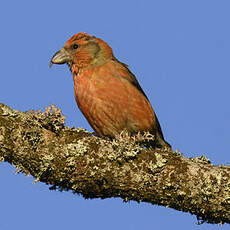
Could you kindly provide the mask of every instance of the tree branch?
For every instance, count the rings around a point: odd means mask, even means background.
[[[125,201],[132,200],[165,206],[196,215],[198,220],[210,223],[230,223],[230,166],[214,166],[204,157],[186,159],[182,154],[166,149],[151,150],[142,148],[135,139],[124,133],[113,140],[99,138],[82,129],[77,129],[64,126],[64,117],[59,110],[52,106],[43,113],[39,111],[19,112],[0,103],[0,160],[8,162],[16,167],[18,172],[34,176],[36,181],[40,181],[52,186],[51,189],[68,190],[81,194],[86,198],[98,198],[121,197]]]

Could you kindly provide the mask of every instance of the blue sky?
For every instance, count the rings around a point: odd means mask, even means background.
[[[67,66],[55,66],[49,69],[49,61],[53,54],[74,34],[83,31],[101,38],[109,43],[118,59],[128,65],[137,78],[152,104],[159,118],[166,140],[187,157],[193,157],[205,154],[215,164],[230,164],[230,157],[228,148],[230,124],[229,88],[230,84],[230,32],[229,28],[230,18],[230,0],[173,0],[146,0],[108,1],[104,0],[66,1],[9,1],[1,2],[0,13],[1,40],[0,102],[22,111],[33,109],[41,109],[51,104],[60,107],[67,118],[66,125],[92,130],[78,109],[74,99],[72,77]],[[143,203],[139,204],[134,202],[124,203],[121,199],[87,200],[70,192],[49,191],[48,186],[41,183],[32,184],[34,178],[14,174],[14,169],[10,164],[0,163],[1,192],[0,201],[0,230],[31,229],[35,230],[46,229],[107,229],[125,229],[129,230],[146,229],[191,229],[210,230],[219,229],[218,225],[197,225],[195,216],[166,208]],[[227,224],[220,229],[230,229]]]

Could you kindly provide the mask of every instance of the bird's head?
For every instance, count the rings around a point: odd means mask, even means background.
[[[100,65],[104,63],[108,60],[112,58],[113,58],[113,54],[112,50],[108,44],[102,40],[93,36],[89,35],[86,33],[81,32],[72,36],[59,51],[55,53],[50,62],[50,67],[54,64],[65,64],[65,63],[69,65],[69,66],[71,70],[74,64],[78,68],[88,68],[88,67]]]

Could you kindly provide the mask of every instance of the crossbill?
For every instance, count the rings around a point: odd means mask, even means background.
[[[100,39],[82,32],[72,36],[59,51],[55,53],[50,62],[50,67],[54,64],[62,64],[67,63],[73,76],[75,98],[78,106],[98,136],[107,136],[112,138],[124,130],[128,131],[131,135],[140,132],[149,132],[155,136],[153,147],[171,147],[164,139],[162,131],[158,120],[147,97],[141,87],[133,73],[128,69],[127,65],[121,62],[114,57],[112,49],[107,43]]]

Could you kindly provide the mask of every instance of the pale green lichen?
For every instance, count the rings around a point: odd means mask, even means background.
[[[37,120],[41,126],[45,128],[54,132],[57,132],[61,130],[64,126],[65,120],[66,118],[62,113],[60,108],[57,108],[53,105],[46,107],[44,112],[43,112],[40,110],[37,111],[31,110],[26,113],[34,120]]]
[[[4,136],[2,135],[0,135],[0,142],[4,141]]]
[[[188,194],[184,191],[178,191],[177,194],[181,196],[186,196]]]
[[[1,113],[2,116],[7,116],[14,117],[18,116],[19,111],[10,109],[9,107],[4,105],[4,106],[1,107],[2,112]]]
[[[17,163],[17,165],[13,163],[11,164],[17,169],[13,172],[16,174],[23,173],[27,174],[25,175],[27,176],[31,175],[29,171],[29,170],[26,169],[21,163]]]
[[[79,132],[90,133],[92,132],[89,132],[86,130],[82,128],[78,127],[74,129],[76,130],[74,131]]]
[[[230,204],[230,196],[225,198],[226,202]]]
[[[71,167],[76,165],[76,157],[84,156],[88,151],[89,149],[89,145],[88,147],[87,142],[84,141],[84,137],[82,140],[78,140],[76,143],[72,143],[68,144],[67,145],[66,151],[64,153],[68,167]]]
[[[188,158],[197,163],[204,163],[202,164],[206,163],[207,164],[211,164],[211,162],[209,158],[208,157],[207,159],[205,155],[201,155],[203,156],[192,158]]]
[[[144,149],[142,145],[141,146],[141,142],[145,141],[147,142],[151,140],[154,140],[154,136],[148,133],[141,134],[139,133],[136,135],[132,136],[126,131],[124,131],[119,134],[115,136],[115,137],[112,141],[104,139],[101,139],[100,142],[102,147],[99,152],[102,152],[104,155],[105,153],[112,162],[114,160],[131,159],[135,157]]]
[[[167,160],[166,159],[162,157],[162,154],[156,153],[155,154],[156,160],[155,165],[156,163],[156,166],[160,168],[165,166],[167,162]]]
[[[65,154],[79,156],[84,156],[82,155],[86,154],[89,149],[89,147],[85,139],[87,138],[82,138],[84,139],[79,140],[75,143],[73,143],[67,144],[67,148],[68,152]]]
[[[51,161],[51,157],[49,160],[48,158],[46,159],[47,158],[43,159],[43,163],[40,165],[40,169],[38,174],[36,176],[35,180],[33,182],[34,184],[40,181],[40,179],[44,174],[47,170],[51,169],[52,162]]]

